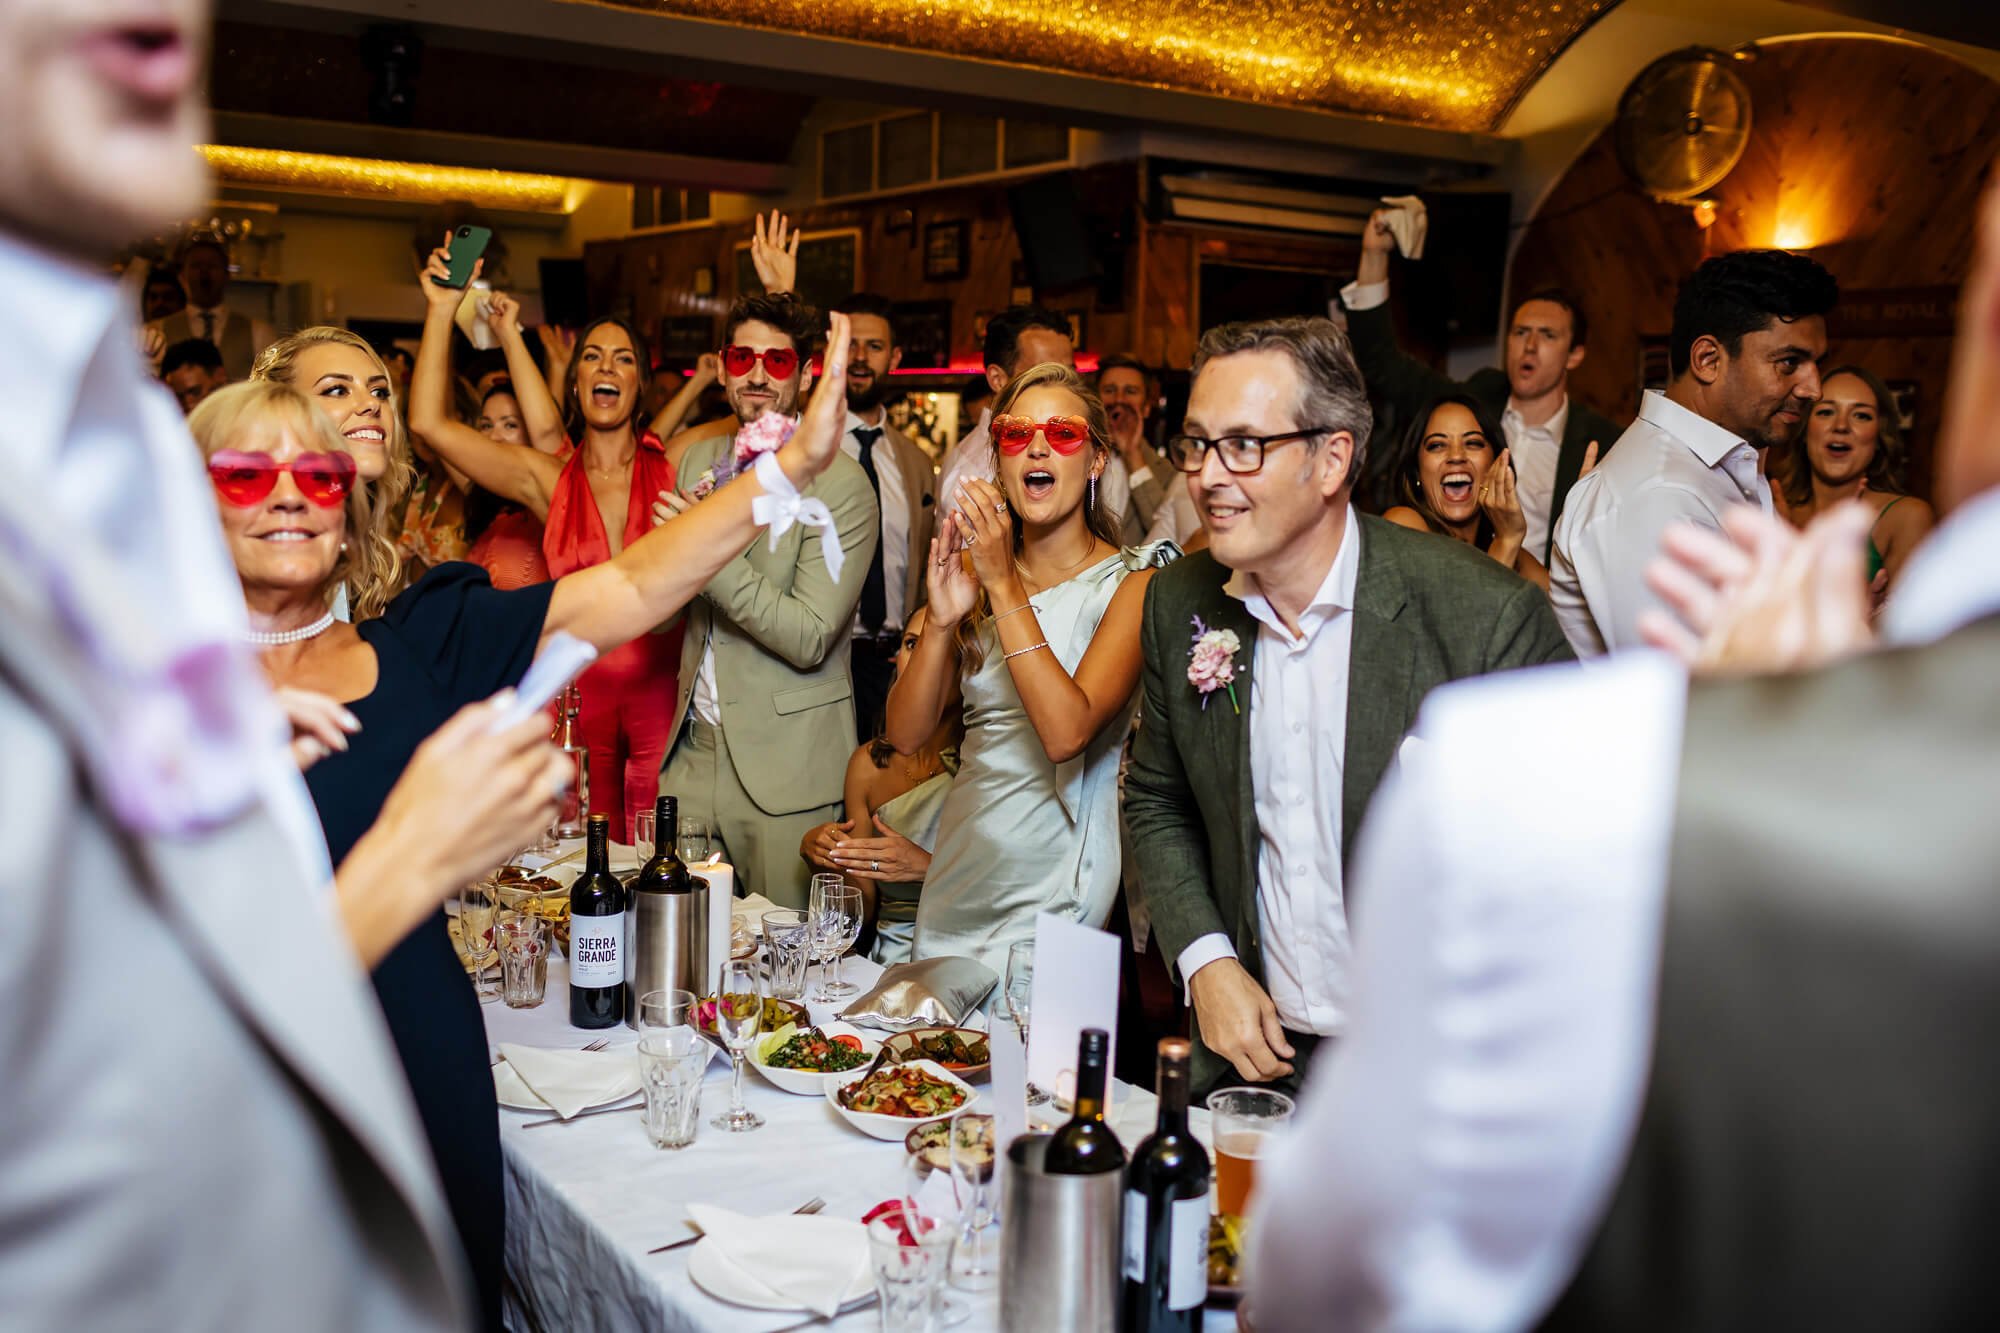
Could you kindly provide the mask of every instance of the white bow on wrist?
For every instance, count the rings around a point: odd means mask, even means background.
[[[765,492],[752,500],[752,518],[769,528],[770,550],[775,551],[780,538],[795,523],[819,530],[823,558],[831,577],[837,581],[845,559],[830,509],[822,499],[803,496],[784,473],[773,451],[759,454],[753,469]]]

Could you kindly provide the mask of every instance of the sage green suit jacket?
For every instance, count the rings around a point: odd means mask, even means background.
[[[1213,931],[1228,935],[1245,969],[1263,981],[1256,866],[1259,838],[1251,776],[1250,714],[1259,625],[1242,602],[1223,591],[1231,572],[1203,550],[1156,573],[1148,589],[1143,619],[1142,717],[1125,783],[1125,820],[1153,927],[1171,967],[1189,944]],[[1360,561],[1353,616],[1341,808],[1322,812],[1340,825],[1343,857],[1351,856],[1368,803],[1429,690],[1449,680],[1574,657],[1541,591],[1466,544],[1359,514]],[[1240,714],[1218,693],[1207,704],[1186,678],[1196,616],[1211,629],[1233,629],[1241,643],[1235,688]],[[1199,1086],[1228,1066],[1198,1041],[1193,1076]]]
[[[716,657],[715,679],[727,749],[744,790],[768,815],[788,814],[840,802],[847,763],[854,746],[850,657],[847,648],[861,587],[880,536],[879,508],[860,464],[842,454],[804,493],[828,504],[845,558],[837,580],[822,558],[819,530],[796,524],[780,537],[774,552],[765,532],[715,576],[689,607],[673,729],[678,745],[705,650],[712,642]],[[693,442],[678,470],[685,479],[698,478],[733,446],[734,433]]]

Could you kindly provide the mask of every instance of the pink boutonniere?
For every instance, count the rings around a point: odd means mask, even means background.
[[[1202,695],[1202,704],[1205,711],[1209,695],[1218,689],[1227,689],[1233,712],[1240,716],[1240,707],[1234,691],[1236,672],[1235,656],[1241,647],[1239,637],[1229,629],[1210,630],[1198,616],[1191,620],[1195,630],[1187,673],[1188,680]]]
[[[757,455],[778,449],[790,438],[797,424],[794,419],[774,411],[766,411],[754,420],[740,428],[736,434],[733,447],[734,471],[743,471]]]

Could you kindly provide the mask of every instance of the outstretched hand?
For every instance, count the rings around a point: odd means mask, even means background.
[[[850,355],[848,317],[836,311],[829,316],[829,329],[822,381],[832,389],[813,394],[792,436],[777,453],[780,465],[794,485],[802,489],[828,467],[839,454],[847,407],[843,387]]]
[[[774,295],[796,291],[797,257],[800,233],[790,227],[785,215],[774,210],[769,215],[768,225],[764,214],[756,215],[750,252],[757,275],[768,294]]]
[[[1639,629],[1646,642],[1674,653],[1692,669],[1705,674],[1760,674],[1811,669],[1859,652],[1872,644],[1869,583],[1865,575],[1864,544],[1874,516],[1867,506],[1849,502],[1822,513],[1801,533],[1777,517],[1746,505],[1724,514],[1722,532],[1681,524],[1666,531],[1661,554],[1648,568],[1647,582],[1674,614],[1651,610],[1641,615]]]

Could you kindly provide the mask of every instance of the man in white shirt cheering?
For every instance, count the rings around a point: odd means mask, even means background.
[[[1672,379],[1665,392],[1647,391],[1637,419],[1608,458],[1572,490],[1557,529],[1550,565],[1550,600],[1574,649],[1584,657],[1638,644],[1640,615],[1656,603],[1643,575],[1667,527],[1678,519],[1716,530],[1726,509],[1742,504],[1773,507],[1759,457],[1767,446],[1789,440],[1820,393],[1818,362],[1826,350],[1826,315],[1837,302],[1838,286],[1829,271],[1806,256],[1770,250],[1739,252],[1706,260],[1683,284],[1677,297],[1669,351]]]
[[[1441,681],[1572,656],[1539,590],[1470,548],[1354,513],[1349,497],[1371,426],[1371,412],[1345,336],[1327,319],[1288,319],[1221,326],[1206,333],[1196,358],[1185,431],[1169,444],[1209,530],[1211,546],[1166,568],[1149,588],[1142,631],[1144,712],[1125,786],[1125,823],[1158,939],[1190,991],[1198,1028],[1195,1081],[1206,1087],[1232,1068],[1238,1078],[1291,1083],[1316,1042],[1345,1030],[1350,952],[1342,860],[1425,692]]]

